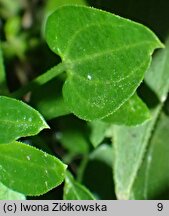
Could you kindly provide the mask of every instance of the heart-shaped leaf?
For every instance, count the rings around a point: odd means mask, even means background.
[[[20,101],[10,98],[2,96],[0,96],[0,144],[3,143],[8,143],[18,139],[18,138],[28,136],[34,135],[38,134],[41,130],[45,128],[49,128],[49,127],[39,112],[38,112],[26,104]]]
[[[65,170],[67,166],[60,161],[59,159],[28,145],[17,142],[6,144],[0,144],[0,180],[3,184],[12,189],[26,195],[39,195],[45,193],[55,187],[59,185],[63,182],[65,175]]]
[[[156,48],[163,47],[157,37],[148,29],[142,25],[136,23],[103,11],[87,7],[79,6],[64,6],[59,8],[48,18],[46,28],[46,38],[50,48],[57,54],[61,56],[63,63],[67,69],[67,79],[63,88],[63,93],[64,99],[71,111],[79,117],[86,120],[93,120],[105,117],[113,113],[126,101],[131,97],[144,77],[144,73],[148,67],[150,63],[152,51]]]

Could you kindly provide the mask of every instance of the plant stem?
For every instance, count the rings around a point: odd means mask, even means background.
[[[48,70],[48,71],[41,75],[36,78],[29,83],[25,86],[22,87],[18,90],[12,93],[11,96],[18,99],[20,98],[30,91],[34,91],[36,89],[40,86],[48,82],[66,70],[67,67],[66,66],[64,63],[59,63],[59,64]]]
[[[83,177],[85,169],[89,160],[88,155],[84,155],[78,170],[77,175],[77,180],[80,182],[82,182]]]

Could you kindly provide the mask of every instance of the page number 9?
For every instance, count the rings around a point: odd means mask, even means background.
[[[163,209],[163,204],[162,203],[158,203],[157,205],[157,209],[158,211],[162,211]]]

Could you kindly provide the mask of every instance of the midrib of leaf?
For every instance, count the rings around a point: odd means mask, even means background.
[[[30,91],[33,91],[40,86],[48,82],[60,74],[72,68],[74,65],[79,64],[80,64],[80,61],[90,60],[92,57],[93,59],[92,55],[89,55],[89,56],[83,59],[75,60],[71,61],[71,64],[68,60],[59,64],[48,70],[48,71],[41,75],[36,78],[27,85],[22,87],[18,90],[11,94],[11,96],[18,99],[22,97],[22,96]],[[147,62],[143,62],[139,67],[134,70],[124,78],[116,81],[113,81],[113,83],[117,83],[128,78],[130,76],[138,69],[146,63]],[[133,47],[136,47],[142,44],[143,43],[136,43],[135,45],[127,46],[122,47],[124,48],[129,49]],[[98,54],[94,54],[94,56],[98,57],[104,54],[104,53],[99,54],[98,52]],[[120,48],[115,50],[114,51],[121,51],[122,48]],[[110,50],[106,52],[108,53],[112,53],[113,51],[113,50]],[[69,71],[69,75],[73,76],[74,74],[70,72]],[[101,83],[98,79],[96,82]],[[105,84],[109,84],[108,80]],[[78,75],[76,74],[75,76],[77,77]],[[147,42],[145,41],[145,43],[149,43]],[[81,76],[78,77],[82,78]],[[84,81],[86,82],[85,78]]]
[[[115,84],[125,80],[129,78],[132,75],[141,67],[145,65],[146,65],[147,61],[142,62],[137,68],[136,68],[129,73],[124,77],[120,79],[115,81],[111,80],[111,81],[108,80],[104,81],[104,82],[97,79],[95,79],[91,81],[92,80],[87,80],[85,77],[81,76],[80,75],[76,73],[77,74],[70,72],[69,72],[72,77],[75,76],[73,77],[78,77],[79,80],[83,80],[83,82],[87,82],[90,85],[96,84],[97,85],[111,85],[115,83]],[[87,59],[90,60],[92,59]],[[74,64],[74,61],[73,62]]]
[[[90,55],[86,55],[81,58],[76,59],[72,59],[71,61],[73,65],[80,64],[86,61],[90,61],[94,59],[96,59],[103,56],[108,54],[108,55],[119,52],[124,51],[126,51],[132,48],[136,48],[143,45],[144,44],[152,44],[148,41],[143,41],[139,43],[133,43],[127,46],[127,45],[119,47],[120,48],[106,50],[104,51],[92,54],[92,52]],[[68,59],[70,58],[68,57],[67,57]]]

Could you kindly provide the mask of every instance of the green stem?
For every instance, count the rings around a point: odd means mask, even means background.
[[[66,70],[66,65],[62,63],[59,63],[59,64],[55,66],[43,74],[36,78],[25,86],[24,86],[18,90],[11,94],[11,96],[18,99],[20,98],[30,91],[34,91],[36,89],[40,86],[48,82]]]
[[[88,155],[84,155],[78,170],[77,175],[77,180],[80,182],[82,182],[83,177],[85,169],[89,160]]]

